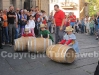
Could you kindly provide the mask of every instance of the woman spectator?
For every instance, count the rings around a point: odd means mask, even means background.
[[[0,9],[0,49],[3,49],[2,42],[2,32],[3,20],[2,15],[2,11]]]
[[[20,14],[21,24],[21,35],[23,35],[26,23],[27,19],[24,13],[23,14],[23,10],[21,10],[21,16]]]
[[[7,13],[5,9],[3,12],[2,18],[3,17],[4,22],[3,23],[3,41],[2,45],[5,45],[5,43],[9,43],[9,39],[8,30],[8,26],[7,17]]]

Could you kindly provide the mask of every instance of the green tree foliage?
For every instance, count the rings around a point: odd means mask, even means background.
[[[89,15],[92,16],[96,14],[99,10],[99,0],[87,0],[85,1],[89,3]]]

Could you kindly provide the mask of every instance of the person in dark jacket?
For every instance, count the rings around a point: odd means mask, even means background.
[[[94,75],[99,75],[99,61],[95,71]]]
[[[2,11],[0,11],[0,49],[3,49],[2,42],[2,32],[3,20],[2,15]]]

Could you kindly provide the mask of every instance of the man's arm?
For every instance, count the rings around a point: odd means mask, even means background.
[[[55,17],[53,20],[54,25],[56,26]]]
[[[65,19],[63,19],[62,22],[60,29],[61,30],[62,30],[65,22]]]

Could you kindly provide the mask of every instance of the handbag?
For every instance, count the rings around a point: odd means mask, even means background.
[[[26,22],[21,20],[20,24],[22,25],[26,25]]]

